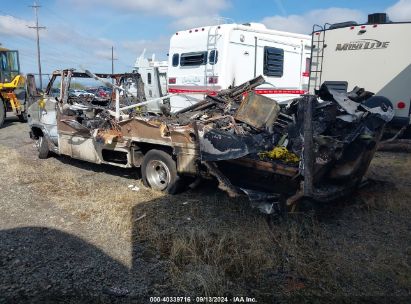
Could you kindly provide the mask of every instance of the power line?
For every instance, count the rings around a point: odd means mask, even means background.
[[[36,22],[36,26],[30,26],[28,27],[36,30],[37,38],[37,54],[38,64],[40,83],[40,88],[43,88],[42,81],[41,63],[40,50],[40,45],[39,30],[41,29],[45,29],[47,28],[43,26],[39,26],[38,17],[38,10],[41,6],[37,4],[37,1],[34,1],[34,3],[31,7],[34,9]]]

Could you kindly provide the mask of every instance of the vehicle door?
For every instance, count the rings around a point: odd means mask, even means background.
[[[27,95],[28,121],[30,126],[34,126],[39,127],[48,138],[50,140],[56,144],[57,142],[57,130],[56,109],[56,105],[58,101],[57,97],[50,94],[52,86],[58,81],[59,75],[54,75],[50,81],[46,90],[46,92],[42,93],[37,89],[35,79],[33,74],[27,74],[27,86],[26,84]]]
[[[61,86],[59,104],[57,113],[58,139],[59,152],[70,157],[96,163],[100,163],[100,158],[96,149],[96,142],[91,133],[91,129],[86,127],[81,123],[85,116],[90,115],[94,115],[94,111],[88,111],[88,107],[82,104],[88,96],[76,96],[74,90],[85,87],[85,85],[89,80],[83,76],[76,75],[72,70],[68,70],[63,73],[63,78],[61,82]]]

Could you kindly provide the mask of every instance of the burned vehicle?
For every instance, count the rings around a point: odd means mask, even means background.
[[[158,190],[173,194],[183,189],[186,184],[197,177],[216,177],[220,187],[231,196],[247,195],[254,206],[267,213],[294,206],[303,198],[327,202],[350,193],[360,184],[373,156],[385,125],[393,116],[392,106],[389,100],[359,88],[347,93],[325,82],[316,95],[303,95],[281,106],[274,100],[254,93],[253,89],[265,80],[260,76],[236,87],[208,96],[202,101],[172,114],[167,111],[163,115],[147,112],[141,107],[152,101],[144,101],[144,89],[137,100],[129,101],[126,90],[120,89],[121,75],[95,75],[88,71],[80,73],[70,69],[54,73],[45,95],[36,97],[33,93],[29,109],[30,136],[36,141],[40,158],[48,157],[49,151],[98,164],[108,164],[127,168],[140,167],[144,184]],[[110,86],[109,78],[115,80],[112,86],[116,92],[106,102],[87,97],[71,97],[67,94],[73,80],[78,77],[99,80]],[[53,97],[48,94],[59,76],[60,97]]]

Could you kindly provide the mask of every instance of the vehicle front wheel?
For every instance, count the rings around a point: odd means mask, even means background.
[[[47,139],[43,136],[39,136],[39,137],[36,142],[36,144],[38,152],[38,156],[40,159],[44,159],[48,158],[50,152],[49,149]]]
[[[171,194],[175,194],[180,190],[182,182],[181,178],[178,176],[177,172],[176,163],[171,156],[167,153],[163,151],[159,150],[150,150],[145,155],[141,166],[142,178],[145,185],[150,187],[155,190],[162,191]]]

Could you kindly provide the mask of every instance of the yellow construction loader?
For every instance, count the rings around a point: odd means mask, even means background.
[[[25,80],[24,76],[20,74],[19,56],[18,51],[6,49],[0,46],[0,122],[0,127],[3,125],[7,112],[14,112],[18,117],[20,121],[24,122],[26,121],[25,100]]]

